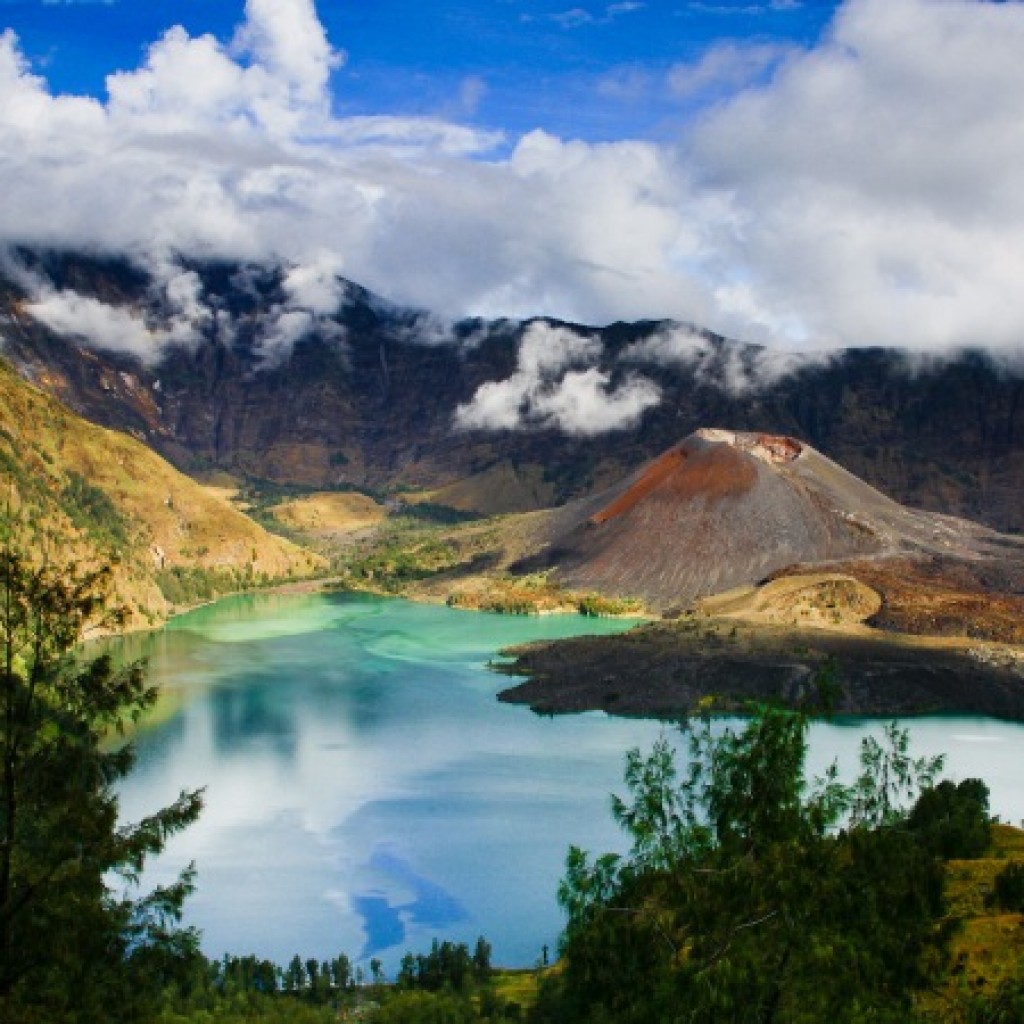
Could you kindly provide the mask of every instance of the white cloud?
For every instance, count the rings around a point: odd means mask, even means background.
[[[277,365],[284,361],[291,352],[297,342],[311,333],[315,325],[315,320],[312,314],[305,310],[286,310],[278,308],[272,311],[262,322],[259,345],[264,367]]]
[[[692,366],[702,361],[713,354],[714,347],[709,339],[697,329],[683,325],[672,325],[656,332],[648,337],[633,343],[624,350],[621,357],[625,362],[645,362],[665,367],[680,366]]]
[[[197,274],[168,263],[155,264],[149,268],[154,277],[149,296],[150,308],[110,305],[95,297],[83,295],[72,289],[56,289],[47,281],[6,259],[4,269],[25,288],[28,296],[24,311],[52,331],[95,349],[135,355],[145,363],[152,364],[159,360],[168,346],[194,347],[200,339],[202,329],[213,319],[213,313],[203,301],[201,283]]]
[[[556,427],[566,434],[588,436],[633,427],[639,422],[644,412],[660,402],[660,391],[654,383],[642,377],[628,377],[617,387],[612,387],[610,373],[593,368],[583,371],[569,371],[557,386],[538,393],[528,416],[544,426]]]
[[[623,351],[620,358],[626,364],[651,364],[667,368],[682,367],[693,373],[698,383],[716,387],[733,395],[741,395],[769,388],[784,378],[807,368],[826,364],[833,355],[824,351],[785,351],[727,341],[715,343],[699,331],[684,325],[672,325],[632,344]]]
[[[461,109],[464,114],[471,116],[477,113],[480,105],[487,93],[488,89],[486,81],[480,76],[472,75],[464,78],[460,84],[459,99]]]
[[[616,387],[612,386],[611,374],[595,366],[603,349],[599,338],[536,321],[528,327],[520,343],[516,371],[506,380],[482,384],[470,402],[457,408],[454,421],[458,428],[484,430],[557,429],[569,434],[586,436],[631,427],[637,424],[645,411],[660,401],[660,391],[650,380],[634,375],[628,376]]]
[[[71,290],[48,292],[26,305],[26,312],[56,333],[73,337],[92,347],[117,352],[128,352],[154,360],[160,353],[160,347],[141,316],[129,310],[108,305],[94,298],[81,295]]]
[[[668,74],[668,85],[674,95],[686,99],[710,93],[730,93],[757,81],[792,52],[792,48],[774,44],[745,44],[726,42],[714,45],[704,52],[697,61],[673,65]]]
[[[347,296],[347,283],[341,276],[344,262],[335,254],[325,251],[306,264],[290,267],[286,272],[282,284],[290,306],[307,310],[314,314],[326,316],[338,313]]]
[[[743,94],[705,121],[688,152],[707,188],[730,197],[732,223],[713,238],[719,264],[732,268],[733,281],[724,276],[714,285],[718,309],[776,332],[780,321],[798,325],[790,332],[828,343],[905,345],[923,347],[977,344],[1019,346],[1024,335],[1024,249],[1020,247],[1024,202],[1015,170],[1024,159],[1024,135],[1017,98],[1024,87],[1024,5],[958,0],[850,0],[838,14],[830,38],[814,51],[787,62],[768,88]]]
[[[865,344],[1018,346],[1024,334],[1024,195],[1017,180],[1024,153],[1018,98],[1024,91],[1024,4],[965,0],[846,0],[825,40],[806,52],[722,46],[672,74],[678,94],[717,102],[672,145],[633,141],[589,145],[534,130],[516,141],[437,118],[335,116],[329,78],[340,57],[327,41],[310,0],[249,0],[245,22],[231,44],[173,28],[151,46],[139,68],[110,76],[106,101],[52,94],[27,65],[11,32],[0,34],[0,188],[5,199],[0,241],[90,247],[167,259],[177,253],[314,266],[327,259],[366,287],[441,315],[553,315],[577,321],[671,317],[780,347]],[[614,16],[613,5],[575,8],[597,21]],[[480,101],[478,85],[469,82],[460,99],[464,112]],[[616,83],[636,91],[647,87],[639,73]],[[307,309],[316,318],[333,298],[326,293]],[[332,287],[314,272],[301,288]],[[764,11],[793,5],[777,0]]]

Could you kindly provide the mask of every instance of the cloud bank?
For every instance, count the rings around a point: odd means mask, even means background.
[[[846,0],[825,39],[809,51],[721,48],[665,76],[661,87],[685,106],[697,94],[713,98],[672,142],[583,143],[536,131],[515,140],[437,118],[341,117],[332,111],[331,74],[343,57],[326,38],[311,0],[247,0],[244,22],[229,42],[172,27],[150,47],[140,66],[109,76],[105,99],[53,94],[29,67],[12,32],[0,34],[0,242],[86,247],[169,259],[175,254],[284,261],[307,269],[288,285],[300,299],[282,308],[267,348],[289,345],[309,324],[335,301],[331,279],[340,273],[394,299],[451,316],[552,315],[579,321],[673,317],[740,338],[787,347],[880,344],[926,348],[976,344],[1013,349],[1024,336],[1024,194],[1016,178],[1024,160],[1024,130],[1017,99],[1024,91],[1024,3],[981,0]],[[144,343],[145,325],[59,294],[38,298],[36,315],[131,346]],[[569,371],[576,399],[548,415],[584,427],[588,408],[608,405],[608,384],[588,368]]]

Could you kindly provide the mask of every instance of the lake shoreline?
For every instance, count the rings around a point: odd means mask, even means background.
[[[779,702],[837,716],[895,717],[947,714],[981,715],[1012,722],[1024,722],[1024,675],[1019,661],[1004,657],[997,646],[966,642],[960,644],[867,631],[849,634],[832,630],[790,629],[730,621],[700,620],[693,623],[656,623],[613,637],[582,637],[527,645],[502,652],[514,660],[494,666],[499,672],[526,680],[499,692],[501,702],[529,705],[536,713],[553,714],[601,711],[614,715],[680,718],[698,711],[741,713],[758,702]],[[830,665],[824,688],[815,680]]]

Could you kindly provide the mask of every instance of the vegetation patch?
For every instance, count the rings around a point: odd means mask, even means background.
[[[228,568],[211,569],[196,565],[167,567],[156,572],[156,581],[165,599],[173,606],[186,607],[214,600],[218,597],[248,589],[270,582],[266,575]]]
[[[129,534],[127,521],[104,491],[88,482],[81,474],[70,470],[67,475],[67,482],[61,494],[63,508],[73,524],[84,531],[105,551],[114,552],[128,544]]]

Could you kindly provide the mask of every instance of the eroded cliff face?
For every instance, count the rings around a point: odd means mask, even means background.
[[[724,423],[737,430],[798,437],[905,504],[975,518],[1001,529],[1024,530],[1024,372],[977,351],[922,362],[894,350],[861,349],[779,363],[766,351],[691,330],[689,349],[653,344],[681,327],[662,323],[615,324],[599,330],[544,321],[550,328],[589,338],[585,365],[566,362],[559,371],[596,374],[598,399],[640,374],[659,398],[621,429],[571,434],[548,421],[517,418],[513,394],[510,429],[456,429],[456,410],[473,402],[483,386],[523,379],[520,346],[529,325],[505,321],[446,324],[427,314],[396,308],[348,283],[334,281],[340,300],[329,312],[297,307],[285,269],[195,262],[178,266],[198,304],[188,309],[149,271],[124,260],[21,253],[18,273],[7,271],[0,281],[0,328],[4,353],[22,372],[95,422],[130,432],[188,471],[217,468],[254,477],[321,488],[349,485],[385,490],[405,485],[440,489],[439,500],[484,511],[508,511],[561,502],[603,489],[701,425]],[[40,288],[48,295],[88,297],[141,323],[153,338],[152,350],[79,336],[39,316]],[[560,385],[537,377],[538,394]]]

